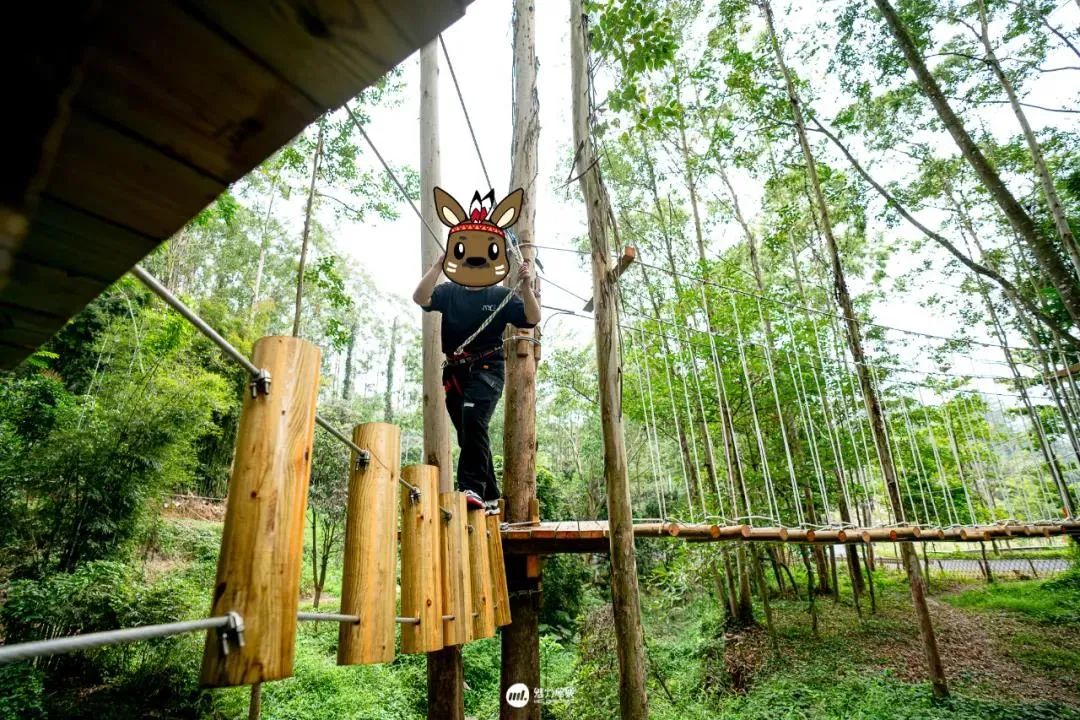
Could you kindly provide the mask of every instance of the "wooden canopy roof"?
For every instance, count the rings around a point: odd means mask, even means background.
[[[26,64],[9,107],[16,123],[13,159],[0,174],[0,367],[14,368],[107,287],[193,217],[227,187],[273,153],[328,109],[339,107],[463,15],[468,0],[105,0],[81,3],[39,3],[25,27]]]

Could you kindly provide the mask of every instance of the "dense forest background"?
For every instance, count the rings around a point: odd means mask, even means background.
[[[1080,361],[1080,249],[1074,235],[1080,213],[1080,2],[1025,0],[775,3],[741,0],[616,0],[588,5],[597,141],[620,243],[638,248],[639,260],[620,280],[624,409],[636,517],[813,525],[893,523],[844,336],[823,224],[829,222],[856,303],[904,489],[903,520],[939,526],[1058,518],[1080,487],[1080,393],[1071,377],[1046,379]],[[5,643],[200,616],[208,607],[240,406],[247,375],[130,276],[109,289],[17,370],[0,377],[0,625]],[[298,334],[324,348],[319,411],[340,428],[380,419],[402,427],[403,464],[421,458],[419,315],[406,296],[379,292],[371,277],[394,253],[355,263],[340,243],[340,231],[411,212],[345,115],[331,112],[237,184],[144,261],[144,266],[239,349],[268,334]],[[764,600],[772,599],[782,643],[844,652],[911,624],[897,582],[878,577],[878,621],[868,621],[866,557],[838,577],[834,552],[769,549],[761,554],[668,543],[638,545],[655,717],[759,716],[804,700],[798,688],[823,692],[819,716],[842,717],[851,697],[869,697],[865,716],[886,717],[893,704],[922,707],[916,676],[869,673],[834,683],[811,665],[767,666],[768,643],[757,634]],[[0,667],[0,717],[245,717],[246,691],[202,692],[196,687],[201,638],[187,637]],[[603,518],[606,511],[591,318],[575,297],[545,289],[544,351],[538,379],[538,489],[544,519]],[[545,564],[542,653],[545,685],[573,688],[569,699],[544,705],[545,718],[613,718],[617,691],[605,558],[558,556]],[[296,679],[266,687],[266,717],[422,717],[425,660],[403,655],[391,665],[339,670],[333,664],[336,627],[302,627]],[[317,428],[302,592],[305,603],[332,607],[339,587],[348,457],[345,448]],[[972,682],[942,717],[1074,717],[1080,700],[1080,639],[1066,634],[1056,664],[1023,666],[1035,677],[1057,667],[1065,684],[1028,692]],[[1019,589],[1035,654],[1080,613],[1080,584],[1068,577]],[[588,273],[584,216],[568,145],[560,173],[537,184],[576,221],[544,254],[577,254],[576,272]],[[498,713],[498,642],[485,640],[466,647],[467,709],[480,718]],[[411,119],[417,93],[398,69],[354,103],[360,120],[391,110]],[[829,218],[818,211],[794,107],[798,106]],[[394,167],[413,200],[422,192],[416,168]],[[501,448],[501,408],[492,423],[492,447]],[[1052,594],[1061,607],[1024,604]]]

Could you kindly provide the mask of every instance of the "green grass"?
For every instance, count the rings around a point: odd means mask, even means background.
[[[1043,623],[1060,625],[1080,622],[1080,574],[1075,571],[1058,578],[1047,580],[1015,582],[1002,582],[986,585],[957,593],[943,596],[944,600],[956,607],[974,610],[1004,610]]]
[[[903,683],[885,673],[839,676],[829,668],[824,672],[778,672],[764,680],[745,695],[728,697],[722,700],[713,717],[721,720],[951,720],[1080,720],[1080,711],[1054,702],[1020,703],[975,698],[956,693],[947,701],[934,700],[928,685]]]

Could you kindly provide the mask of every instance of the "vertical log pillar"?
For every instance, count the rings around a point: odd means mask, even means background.
[[[403,617],[419,619],[419,623],[402,625],[401,648],[403,653],[431,652],[443,648],[442,575],[442,553],[440,537],[441,514],[438,497],[438,468],[428,465],[410,465],[402,469],[403,479],[420,490],[420,497],[416,498],[408,487],[401,488],[402,519],[401,528],[401,609]]]
[[[441,315],[435,313],[424,313],[422,334],[424,463],[439,467],[439,493],[453,491],[449,421],[442,388],[441,369],[443,358],[440,342]],[[440,184],[440,170],[438,94],[439,70],[437,41],[433,40],[420,50],[420,169],[421,181],[420,204],[422,217],[431,228],[441,227],[434,204],[433,188]],[[427,659],[428,720],[460,720],[464,719],[463,672],[460,646],[450,645],[443,649],[429,654]],[[427,270],[437,258],[438,251],[425,226],[420,223],[421,272]]]
[[[212,687],[250,684],[292,676],[305,519],[315,421],[320,352],[316,346],[297,338],[273,336],[256,341],[252,359],[255,366],[268,370],[272,379],[271,394],[244,395],[211,612],[213,616],[235,611],[242,616],[245,626],[245,646],[223,654],[215,631],[208,633],[200,677],[201,684]]]
[[[444,621],[444,645],[449,647],[463,644],[472,640],[472,616],[471,575],[469,559],[467,502],[462,492],[447,492],[440,495],[440,506],[451,514],[442,518],[443,526],[442,538],[443,570],[443,614],[453,617]]]
[[[495,626],[502,627],[511,624],[512,620],[508,591],[506,570],[500,530],[501,515],[486,515],[486,538],[491,575],[491,596]]]
[[[519,340],[506,345],[507,365],[505,388],[505,404],[503,493],[506,500],[504,515],[510,522],[530,521],[536,498],[536,429],[535,424],[536,374],[539,345]],[[541,707],[534,701],[522,708],[515,708],[505,702],[506,689],[519,682],[533,689],[540,685],[539,620],[541,578],[539,572],[531,572],[528,556],[511,556],[503,574],[506,586],[515,591],[506,608],[513,624],[505,625],[501,633],[500,720],[539,720]],[[535,43],[535,0],[513,0],[513,36],[514,94],[510,188],[533,188],[538,173],[539,103],[536,83],[538,66]],[[535,198],[527,197],[515,228],[524,259],[534,260]],[[539,329],[527,330],[511,328],[513,334],[539,336]],[[517,274],[515,268],[507,282],[517,284]],[[493,569],[501,561],[492,557]],[[531,566],[536,570],[540,565],[533,559]]]
[[[354,453],[351,461],[344,546],[344,566],[342,584],[341,614],[359,615],[360,621],[354,624],[342,623],[339,632],[338,665],[392,662],[395,653],[397,492],[400,469],[400,431],[396,426],[385,423],[367,423],[356,426],[353,431],[353,442],[370,453],[371,459],[364,465],[359,464]]]
[[[621,411],[621,370],[617,310],[608,236],[608,222],[611,211],[601,178],[591,132],[590,87],[588,69],[586,17],[583,12],[582,0],[571,0],[570,32],[574,145],[580,150],[576,169],[586,205],[591,252],[600,410],[604,452],[604,471],[610,532],[611,584],[620,681],[620,715],[623,720],[645,720],[649,715],[645,675],[644,646],[638,590],[631,502]]]
[[[495,632],[494,608],[491,599],[491,575],[486,534],[486,517],[484,509],[468,510],[469,559],[471,572],[471,592],[473,616],[473,639],[479,639],[493,636]]]

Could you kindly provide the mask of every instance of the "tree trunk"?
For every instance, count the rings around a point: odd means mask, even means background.
[[[441,316],[437,313],[422,313],[423,419],[423,463],[439,467],[439,493],[453,491],[453,485],[448,417],[442,385],[441,368],[444,357],[440,337]],[[434,203],[433,188],[440,183],[439,121],[438,112],[438,65],[437,44],[434,40],[421,48],[420,59],[420,165],[421,183],[420,204],[422,216],[432,228],[440,226]],[[427,654],[427,717],[431,720],[464,720],[464,678],[460,646],[450,646]],[[426,271],[436,261],[439,251],[426,235],[427,228],[421,222],[420,235],[422,271]]]
[[[319,550],[317,533],[318,519],[318,514],[312,507],[311,513],[312,549],[311,547],[312,570],[312,576],[314,588],[314,592],[313,607],[318,608],[321,592],[318,582]]]
[[[811,618],[811,624],[813,637],[817,638],[818,634],[818,620],[815,596],[817,592],[814,581],[814,573],[810,558],[810,554],[805,545],[800,545],[799,549],[803,562],[807,577],[807,586],[808,608]]]
[[[889,453],[881,405],[866,362],[860,327],[847,285],[838,247],[819,179],[815,160],[807,138],[803,114],[791,74],[783,58],[775,28],[771,6],[768,0],[761,0],[774,57],[784,77],[787,92],[814,199],[833,272],[835,296],[845,320],[848,342],[871,423],[871,429],[881,462],[892,509],[896,517],[900,516],[902,505],[898,481]],[[903,543],[901,547],[913,602],[919,622],[932,686],[936,697],[948,697],[948,689],[926,600],[919,566],[909,543]],[[889,4],[884,0],[875,0],[879,6]]]
[[[506,362],[503,450],[504,461],[503,492],[506,502],[506,522],[529,522],[536,497],[536,359],[533,346],[524,340],[505,342]],[[539,109],[535,39],[535,10],[531,0],[515,0],[513,8],[513,38],[514,94],[510,188],[531,188],[538,172]],[[540,687],[539,628],[541,577],[528,577],[526,556],[506,555],[506,565],[512,623],[504,627],[501,634],[500,694],[503,698],[508,687],[516,683],[523,683],[530,688]],[[527,197],[515,228],[524,260],[535,258],[535,200]],[[501,720],[539,720],[541,708],[537,702],[531,702],[522,709],[500,702]],[[512,289],[517,282],[518,268],[514,263],[507,280]],[[509,335],[531,335],[533,331],[510,327]]]
[[[351,400],[353,387],[353,381],[354,371],[353,366],[357,340],[358,328],[358,322],[355,318],[350,328],[349,342],[345,360],[344,375],[342,387],[342,399],[346,401]]]
[[[1080,324],[1080,287],[1070,269],[1062,262],[1054,245],[1041,236],[1033,220],[1007,188],[996,170],[987,159],[954,112],[940,87],[928,68],[907,28],[888,0],[874,0],[914,75],[921,90],[927,97],[963,155],[1016,232],[1025,242],[1058,291],[1065,308],[1074,322]]]
[[[388,351],[386,371],[386,383],[384,393],[384,422],[389,423],[393,423],[394,416],[392,399],[393,395],[394,379],[394,369],[396,360],[396,356],[398,337],[398,318],[395,317],[392,326],[389,346]],[[349,359],[351,360],[351,344]]]
[[[978,6],[980,21],[980,38],[986,53],[988,63],[1006,94],[1012,109],[1021,127],[1032,158],[1034,168],[1044,194],[1060,240],[1072,263],[1074,272],[1080,273],[1080,250],[1065,215],[1062,204],[1040,146],[1027,118],[1013,85],[1004,71],[997,57],[990,39],[985,4],[984,0],[979,0]]]
[[[317,138],[316,148],[313,160],[311,178],[306,206],[300,257],[298,265],[294,321],[292,331],[294,337],[299,336],[304,288],[304,277],[309,241],[316,182],[320,158],[323,147],[323,126],[320,122]]]
[[[648,714],[642,629],[641,625],[630,491],[628,482],[620,397],[620,361],[616,295],[611,271],[607,221],[612,215],[601,179],[589,121],[591,115],[587,47],[587,19],[582,10],[582,0],[571,0],[570,21],[574,146],[581,148],[579,181],[586,202],[592,262],[597,364],[600,389],[599,395],[610,535],[611,584],[620,681],[620,715],[623,720],[646,720]]]
[[[857,546],[849,546],[845,551],[845,556],[849,571],[854,592],[857,597],[864,589],[863,578],[858,557]],[[841,519],[847,526],[852,524],[850,510],[842,493],[839,499],[839,511]]]
[[[270,240],[268,230],[273,204],[276,197],[276,188],[280,175],[280,166],[274,176],[271,185],[267,208],[261,228],[260,247],[253,287],[252,299],[249,309],[249,320],[253,319],[260,296],[262,283],[265,267],[266,256],[269,249]]]
[[[751,551],[752,555],[753,570],[758,584],[758,590],[766,620],[766,625],[771,644],[774,654],[779,655],[779,645],[775,629],[769,594],[769,590],[761,564],[759,553],[756,547],[752,547]]]

